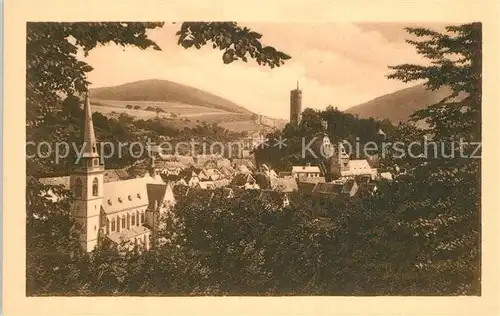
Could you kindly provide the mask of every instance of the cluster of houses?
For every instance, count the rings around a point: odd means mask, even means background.
[[[77,225],[82,247],[91,252],[97,245],[100,236],[104,236],[117,243],[125,241],[150,247],[149,238],[153,234],[160,215],[167,211],[181,199],[189,198],[191,202],[209,203],[215,198],[238,200],[250,194],[254,195],[267,206],[275,208],[287,207],[293,202],[292,193],[295,192],[335,198],[340,197],[354,197],[363,191],[374,195],[377,191],[376,181],[381,178],[388,179],[392,177],[390,173],[379,173],[372,160],[350,160],[346,154],[332,160],[330,170],[335,176],[335,180],[326,180],[324,172],[320,167],[308,164],[301,166],[293,166],[291,172],[276,172],[267,165],[257,166],[251,154],[231,160],[218,155],[200,155],[194,156],[153,154],[146,168],[133,168],[107,171],[99,158],[90,107],[90,102],[87,97],[84,109],[83,141],[85,145],[79,165],[75,167],[71,174],[66,176],[39,179],[42,184],[49,186],[60,186],[72,191],[75,200],[72,204],[71,213]],[[56,201],[59,197],[49,188],[44,194],[48,198]]]

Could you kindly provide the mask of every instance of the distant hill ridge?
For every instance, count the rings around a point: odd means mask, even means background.
[[[388,119],[395,124],[408,121],[411,114],[418,110],[425,108],[438,102],[451,94],[451,89],[444,87],[434,91],[427,90],[423,84],[421,84],[390,93],[359,105],[349,108],[344,112],[356,115],[358,115],[362,118],[367,118],[372,117],[379,120]],[[459,100],[465,96],[459,96]]]
[[[238,105],[231,101],[205,91],[189,86],[166,80],[150,79],[152,80],[144,80],[111,87],[106,87],[90,89],[90,97],[97,100],[137,101],[150,101],[175,102],[212,108],[226,111],[234,113],[249,114],[253,114],[252,112],[243,107]]]

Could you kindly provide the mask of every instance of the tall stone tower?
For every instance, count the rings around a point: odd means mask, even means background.
[[[330,171],[334,179],[338,179],[342,176],[342,172],[350,170],[349,169],[349,155],[346,150],[345,147],[342,142],[338,142],[337,148],[334,152],[334,153],[330,159]]]
[[[89,97],[87,93],[85,100],[82,139],[82,154],[70,177],[70,188],[74,195],[75,200],[71,207],[71,212],[76,224],[79,236],[80,243],[83,249],[89,252],[96,248],[100,227],[100,213],[103,200],[104,166],[101,162],[97,149],[97,144],[95,136]]]
[[[299,84],[297,80],[297,87],[295,90],[291,90],[290,93],[290,123],[297,125],[300,121],[300,117],[302,109],[302,92],[299,88]]]

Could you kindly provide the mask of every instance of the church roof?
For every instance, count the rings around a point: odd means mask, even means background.
[[[102,207],[106,214],[110,214],[122,211],[128,209],[143,207],[149,204],[147,188],[147,178],[136,178],[134,179],[126,180],[122,181],[105,183],[103,190],[104,194]]]
[[[170,203],[174,202],[174,197],[172,189],[169,184],[147,184],[146,186],[148,197],[149,202],[148,207],[149,210],[154,210],[158,207],[165,206],[166,203]]]
[[[134,226],[127,229],[121,229],[118,233],[117,231],[113,232],[109,235],[109,238],[114,242],[118,244],[122,243],[120,242],[130,241],[131,238],[142,235],[150,231],[149,229],[143,226]]]

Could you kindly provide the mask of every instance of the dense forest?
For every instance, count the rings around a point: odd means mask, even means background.
[[[277,210],[259,196],[250,194],[241,199],[202,199],[196,203],[181,200],[163,220],[153,241],[155,247],[148,251],[126,251],[103,240],[102,247],[88,254],[79,252],[69,215],[71,197],[55,203],[40,197],[40,192],[47,189],[36,180],[37,165],[48,165],[46,160],[28,159],[26,201],[27,295],[301,295],[481,295],[481,160],[455,156],[451,158],[438,158],[417,164],[413,176],[380,186],[380,194],[352,200],[314,199],[306,195],[295,194],[289,207]],[[450,98],[415,113],[413,120],[426,120],[428,128],[420,132],[403,125],[397,128],[397,138],[409,141],[423,133],[446,143],[462,139],[468,142],[481,142],[481,23],[449,26],[444,34],[421,28],[411,28],[407,31],[422,40],[411,42],[418,52],[432,61],[431,66],[403,64],[391,67],[390,78],[404,81],[425,80],[428,90],[448,85],[452,92]],[[76,59],[77,45],[87,52],[99,44],[113,43],[156,49],[161,49],[145,35],[147,29],[161,27],[161,23],[28,23],[27,89],[27,135],[36,141],[57,141],[58,136],[67,137],[64,131],[68,124],[51,125],[50,107],[58,97],[57,92],[86,91],[86,73],[92,70],[89,65]],[[182,24],[178,43],[187,48],[210,44],[222,49],[224,63],[249,57],[264,66],[277,67],[290,57],[259,42],[261,35],[233,23],[199,23]],[[351,129],[365,141],[370,138],[377,124],[363,123],[363,127]],[[328,124],[329,134],[349,138],[348,130],[339,123]],[[113,131],[113,120],[107,119],[111,137],[120,137],[120,130]],[[453,96],[464,91],[469,96],[458,102],[450,101]],[[316,126],[302,126],[297,133],[314,133]],[[343,117],[331,109],[326,112],[338,118]],[[318,211],[327,224],[318,222]],[[67,40],[70,35],[76,39],[76,44]],[[449,54],[461,57],[449,59]],[[465,153],[474,150],[466,146]]]

